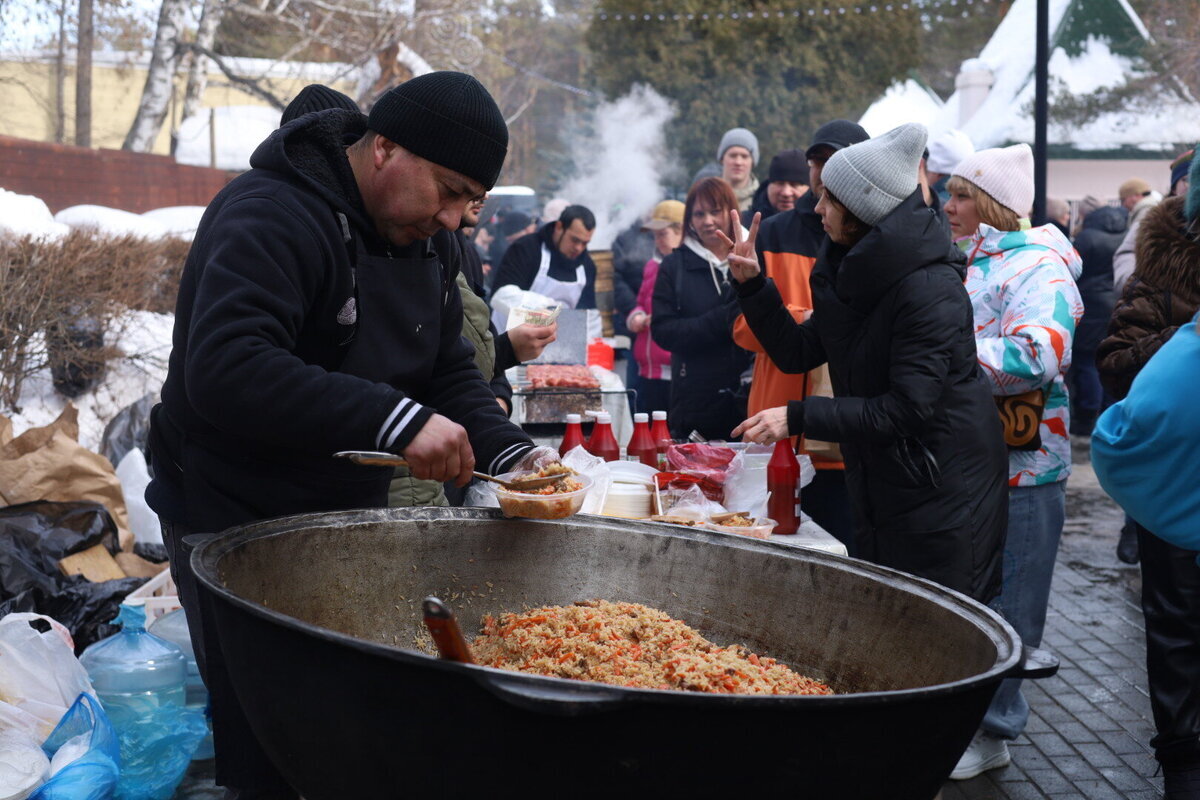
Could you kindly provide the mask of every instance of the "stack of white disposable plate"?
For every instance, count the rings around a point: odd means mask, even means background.
[[[613,482],[609,488],[603,512],[604,515],[634,519],[643,519],[649,517],[652,513],[652,489],[650,485],[638,483]]]

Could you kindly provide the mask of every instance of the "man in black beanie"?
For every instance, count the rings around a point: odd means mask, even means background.
[[[436,72],[412,79],[380,96],[368,118],[353,110],[304,115],[271,134],[252,155],[250,171],[234,179],[213,199],[197,232],[181,278],[168,376],[151,422],[150,449],[155,475],[145,495],[162,520],[164,539],[212,705],[217,781],[235,798],[295,798],[287,777],[304,786],[304,776],[325,765],[279,763],[286,778],[265,758],[233,691],[208,607],[201,603],[181,538],[289,514],[385,506],[392,468],[363,466],[332,457],[339,450],[383,450],[406,457],[416,478],[467,483],[476,464],[492,474],[539,465],[557,453],[534,445],[504,414],[475,363],[473,349],[462,339],[462,302],[456,283],[460,255],[451,237],[469,203],[494,185],[506,155],[508,132],[500,110],[481,83],[462,73]]]
[[[755,193],[750,209],[742,213],[743,225],[748,228],[752,221],[755,213],[759,213],[764,221],[778,213],[792,210],[796,204],[808,191],[809,171],[804,151],[797,149],[788,149],[773,157],[770,163],[767,179]]]

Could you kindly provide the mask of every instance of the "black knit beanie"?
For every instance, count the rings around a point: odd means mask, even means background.
[[[495,185],[507,153],[508,133],[505,121],[495,101],[479,81],[467,74],[449,71],[439,71],[416,77],[390,89],[379,98],[369,113],[369,128],[382,135],[414,154],[473,179],[490,189]]]
[[[302,89],[284,110],[280,122],[281,126],[306,113],[330,109],[340,109],[360,111],[356,103],[348,96],[334,89],[318,84],[311,84]]]

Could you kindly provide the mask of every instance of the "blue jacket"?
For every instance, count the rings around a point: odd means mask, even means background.
[[[1105,411],[1097,422],[1092,436],[1091,455],[1097,477],[1106,492],[1140,524],[1163,539],[1183,549],[1200,550],[1200,418],[1195,409],[1200,392],[1200,313],[1189,325],[1181,327],[1136,376],[1128,396]]]

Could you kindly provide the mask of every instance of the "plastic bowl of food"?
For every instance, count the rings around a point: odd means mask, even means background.
[[[593,483],[592,478],[579,474],[563,476],[568,486],[577,484],[578,488],[562,491],[563,487],[562,482],[531,492],[519,492],[506,489],[494,483],[490,484],[496,496],[504,516],[538,519],[562,519],[573,515],[580,510]],[[511,481],[523,474],[514,472],[495,476],[501,480]]]
[[[774,520],[767,518],[751,518],[741,515],[718,515],[719,521],[709,520],[705,523],[704,527],[711,530],[763,539],[768,538],[777,524]]]

